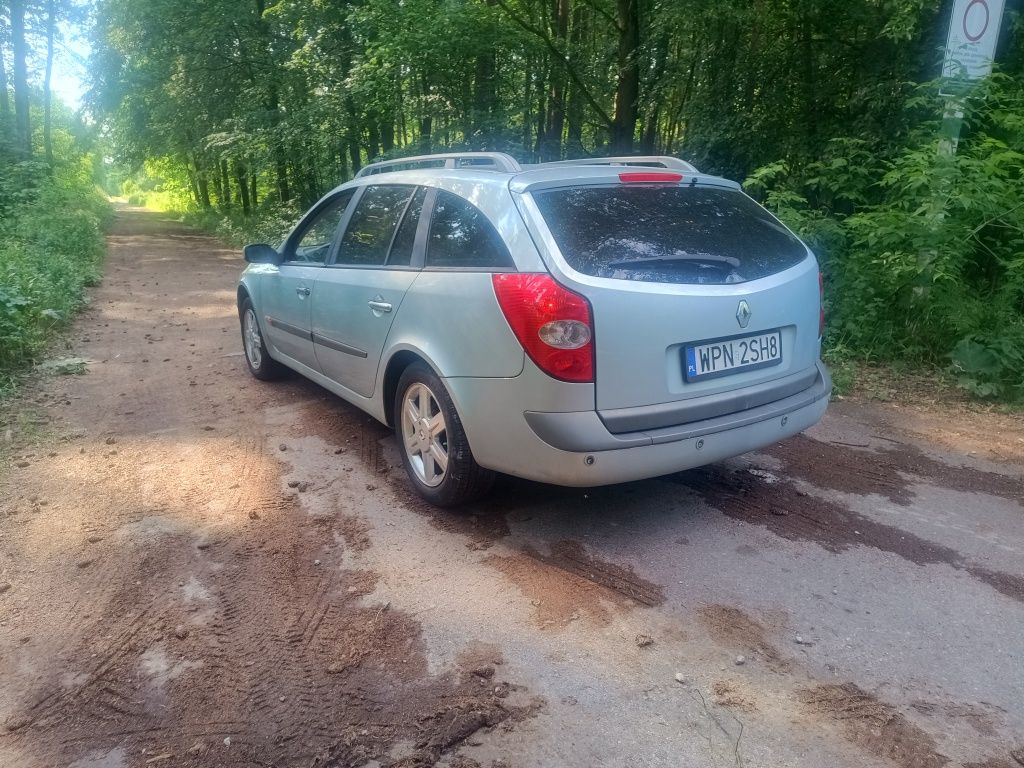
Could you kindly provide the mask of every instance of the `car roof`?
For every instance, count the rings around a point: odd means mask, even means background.
[[[379,162],[363,167],[355,178],[337,187],[332,193],[344,189],[380,183],[412,184],[445,189],[469,198],[473,198],[472,191],[482,186],[507,188],[514,192],[520,192],[573,185],[580,182],[592,184],[610,184],[627,183],[623,176],[646,177],[651,181],[681,181],[688,185],[709,185],[740,189],[740,185],[733,181],[699,172],[693,165],[677,158],[668,156],[624,156],[573,160],[534,164],[521,164],[505,153],[478,153],[468,152],[427,155]]]

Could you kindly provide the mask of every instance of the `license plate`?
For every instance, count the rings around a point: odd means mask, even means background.
[[[775,330],[769,332],[700,343],[685,347],[685,377],[687,381],[696,381],[779,364],[782,360],[781,331]]]

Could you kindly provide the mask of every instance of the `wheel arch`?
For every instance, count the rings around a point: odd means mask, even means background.
[[[244,283],[240,283],[237,288],[236,295],[236,303],[239,316],[241,316],[243,304],[247,298],[251,300],[251,296],[247,288]]]
[[[442,375],[428,358],[418,350],[407,348],[402,348],[395,351],[389,358],[385,367],[382,379],[381,394],[382,409],[388,426],[394,428],[394,401],[397,394],[398,383],[405,369],[418,362],[423,363],[432,370],[438,377],[443,379]]]

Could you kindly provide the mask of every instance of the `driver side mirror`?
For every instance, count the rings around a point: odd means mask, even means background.
[[[243,251],[244,257],[246,262],[254,264],[270,264],[279,265],[283,260],[283,256],[275,249],[271,245],[261,243],[259,244],[249,244],[244,247]]]

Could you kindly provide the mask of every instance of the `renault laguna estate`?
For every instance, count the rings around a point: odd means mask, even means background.
[[[596,486],[668,474],[758,449],[804,430],[822,418],[831,392],[831,379],[819,356],[823,321],[821,276],[815,257],[795,235],[731,181],[699,173],[693,166],[672,157],[623,157],[523,166],[501,153],[462,153],[403,159],[369,165],[314,205],[280,246],[248,245],[237,297],[246,364],[257,379],[274,379],[286,368],[297,371],[394,428],[405,467],[417,492],[438,506],[458,505],[486,493],[498,472],[567,486]]]

